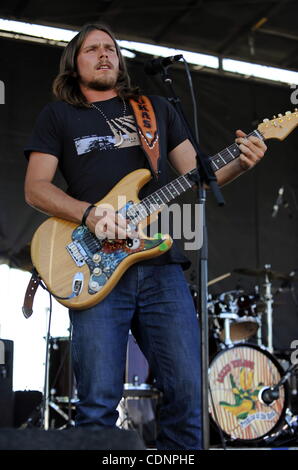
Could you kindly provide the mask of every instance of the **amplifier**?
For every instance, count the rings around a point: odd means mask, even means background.
[[[13,391],[12,387],[13,379],[13,341],[10,340],[0,339],[0,427],[13,427]]]

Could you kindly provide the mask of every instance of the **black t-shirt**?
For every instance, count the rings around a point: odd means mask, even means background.
[[[100,109],[75,107],[63,101],[58,101],[50,103],[42,110],[38,118],[32,134],[24,150],[27,159],[32,151],[50,154],[56,156],[59,161],[59,167],[68,185],[67,193],[77,199],[93,203],[100,201],[115,185],[122,178],[129,173],[137,169],[145,168],[149,169],[149,163],[140,143],[132,110],[129,104],[125,104],[118,96],[105,101],[94,102],[95,106]],[[142,188],[139,195],[140,199],[150,194],[170,181],[168,174],[168,153],[187,138],[187,134],[175,109],[165,98],[157,96],[150,96],[156,114],[160,145],[159,175],[157,181],[154,177]],[[170,251],[158,257],[144,262],[152,264],[181,263],[185,269],[189,266],[189,262],[174,243]],[[120,129],[124,140],[118,147]]]

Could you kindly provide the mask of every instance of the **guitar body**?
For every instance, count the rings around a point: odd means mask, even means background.
[[[83,309],[91,307],[98,303],[109,294],[126,270],[132,265],[143,260],[159,256],[171,248],[173,242],[169,235],[162,236],[158,234],[152,238],[147,238],[142,230],[148,225],[158,218],[159,209],[136,226],[140,238],[120,240],[99,240],[86,228],[56,217],[48,218],[36,231],[31,242],[31,257],[34,266],[49,290],[57,297],[69,297],[73,292],[76,286],[80,286],[78,294],[68,299],[56,299],[68,308]],[[95,205],[110,204],[116,211],[120,211],[126,203],[133,204],[139,203],[138,194],[140,190],[151,178],[150,171],[141,168],[127,175],[100,201]]]

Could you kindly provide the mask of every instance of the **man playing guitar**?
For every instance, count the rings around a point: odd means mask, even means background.
[[[79,310],[71,308],[73,364],[78,388],[76,426],[114,427],[118,416],[116,408],[122,397],[128,335],[130,328],[147,360],[156,380],[156,387],[163,393],[159,416],[160,428],[156,445],[158,449],[200,449],[202,444],[200,405],[200,356],[198,320],[183,272],[190,263],[174,244],[172,248],[160,256],[135,264],[128,269],[110,293],[100,302],[92,307]],[[29,161],[25,184],[26,202],[39,210],[53,216],[86,226],[101,239],[125,238],[131,235],[126,220],[110,208],[93,205],[104,197],[122,177],[135,170],[151,167],[142,150],[129,100],[138,98],[140,92],[131,86],[122,54],[112,32],[106,27],[94,24],[85,26],[68,44],[61,58],[60,71],[54,82],[54,92],[58,100],[47,105],[41,112],[25,151]],[[153,178],[143,189],[144,196],[168,183],[167,167],[169,161],[179,174],[184,174],[196,167],[195,151],[174,108],[163,98],[154,95],[151,99],[158,124],[160,151],[158,166],[158,178]],[[241,152],[240,156],[217,172],[218,185],[226,184],[254,166],[264,155],[266,147],[262,140],[238,130],[236,134],[236,141]],[[67,193],[52,184],[58,165],[68,185]]]

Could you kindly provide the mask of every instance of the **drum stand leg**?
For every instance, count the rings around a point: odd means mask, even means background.
[[[41,411],[41,427],[45,430],[49,430],[49,364],[50,332],[52,312],[52,305],[51,294],[50,296],[50,308],[46,309],[48,316],[48,326],[46,340],[46,345],[45,368],[44,391],[43,401]]]
[[[55,403],[56,402],[50,401],[48,403],[48,408],[50,408],[50,407],[56,411],[66,422],[66,424],[58,429],[67,428],[69,425],[74,426],[75,426],[75,421],[69,418],[69,414],[67,414],[61,410],[60,406]]]
[[[52,409],[65,420],[66,423],[61,427],[60,425],[59,429],[71,427],[75,426],[75,422],[72,418],[72,411],[73,409],[72,400],[74,397],[73,381],[72,358],[71,349],[72,327],[70,323],[69,331],[68,346],[68,350],[64,352],[64,357],[60,358],[62,365],[68,359],[67,376],[68,374],[68,385],[67,396],[61,398],[65,399],[60,403],[58,398],[59,397],[55,398],[55,393],[49,388],[55,384],[49,384],[49,367],[48,370],[48,391],[47,395],[50,399],[48,398],[47,407],[47,422],[49,428],[49,409]],[[64,410],[67,407],[66,413],[63,409],[63,403],[64,404]],[[51,362],[49,359],[49,363]]]
[[[262,321],[261,316],[259,316],[260,320],[259,327],[257,333],[257,343],[259,347],[262,347],[263,346],[262,335]]]
[[[264,291],[264,301],[266,305],[266,316],[267,338],[267,348],[270,353],[273,353],[273,306],[272,285],[270,281],[269,276],[268,274],[265,274],[265,281],[263,285]],[[271,265],[267,264],[264,266],[266,270],[270,270],[271,269]]]
[[[225,318],[224,321],[224,327],[225,337],[224,342],[227,347],[228,347],[234,344],[233,343],[231,339],[230,332],[231,331],[230,327],[231,323],[231,319],[227,318]]]

